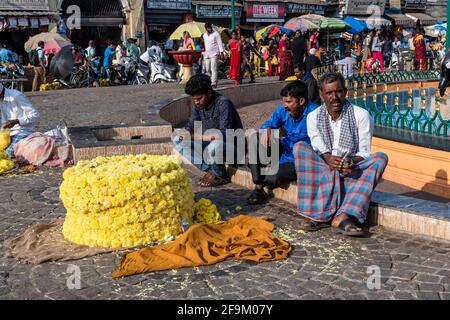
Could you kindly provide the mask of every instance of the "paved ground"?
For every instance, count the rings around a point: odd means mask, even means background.
[[[272,200],[264,206],[247,207],[244,201],[249,191],[235,185],[228,185],[215,190],[195,188],[196,197],[207,197],[215,202],[225,218],[242,213],[260,216],[271,216],[278,227],[276,232],[295,247],[288,260],[261,264],[233,261],[228,261],[212,266],[138,275],[118,280],[112,280],[110,274],[118,265],[122,252],[105,254],[70,262],[45,263],[37,266],[22,264],[11,258],[0,257],[0,299],[192,299],[196,298],[215,299],[439,299],[450,299],[450,243],[429,241],[409,235],[396,233],[372,227],[370,237],[362,239],[351,239],[336,235],[329,229],[315,233],[303,234],[298,232],[298,217],[293,206],[279,200]],[[37,95],[31,97],[43,115],[40,127],[52,126],[62,116],[72,124],[100,124],[119,123],[125,119],[139,119],[137,114],[148,104],[182,91],[175,86],[150,87],[137,89],[129,87],[85,90]],[[31,224],[49,222],[65,214],[64,208],[58,197],[58,188],[61,181],[61,169],[49,169],[31,174],[11,177],[0,177],[0,241],[19,235]],[[79,266],[81,273],[81,289],[70,290],[66,285],[71,274],[66,272],[71,265]],[[126,96],[132,89],[141,101]],[[194,184],[199,177],[191,172],[191,178]]]

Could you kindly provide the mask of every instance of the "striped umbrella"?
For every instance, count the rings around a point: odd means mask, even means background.
[[[320,25],[321,21],[325,19],[325,17],[321,15],[313,14],[306,14],[298,17],[301,18],[306,19],[312,22],[317,25]]]

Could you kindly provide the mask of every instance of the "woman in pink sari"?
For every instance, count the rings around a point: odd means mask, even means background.
[[[293,75],[293,60],[292,53],[289,40],[287,34],[283,34],[279,43],[279,49],[280,71],[280,76],[278,80],[283,81],[287,78]]]
[[[231,52],[231,59],[230,66],[229,79],[234,79],[235,86],[239,85],[242,80],[243,75],[242,72],[242,44],[240,40],[236,31],[232,31],[232,37],[229,41],[228,45]]]
[[[184,31],[183,34],[183,46],[182,44],[183,50],[195,50],[195,45],[193,40],[189,32],[188,31]]]

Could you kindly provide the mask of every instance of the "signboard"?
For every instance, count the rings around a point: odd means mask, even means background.
[[[191,10],[191,0],[147,0],[147,8],[150,9],[160,9],[179,10]]]
[[[0,0],[0,10],[17,11],[49,11],[49,7],[48,0]]]
[[[385,0],[346,0],[345,14],[352,15],[375,15],[380,16],[384,14],[385,6]]]
[[[226,17],[231,18],[231,6],[229,5],[207,5],[200,4],[196,5],[196,16],[199,18],[222,18]],[[242,15],[242,7],[237,7],[236,5],[235,10],[235,18],[239,19]]]
[[[390,9],[401,9],[401,0],[389,0]]]
[[[321,5],[313,4],[293,3],[287,3],[286,6],[286,13],[291,14],[315,14],[324,15],[325,13],[325,6]]]
[[[421,9],[425,10],[426,8],[427,0],[405,0],[405,8],[408,9]]]
[[[285,12],[285,8],[284,4],[261,4],[247,3],[247,22],[284,22]]]

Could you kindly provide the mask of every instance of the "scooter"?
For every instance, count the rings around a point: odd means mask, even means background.
[[[149,56],[150,75],[149,82],[154,83],[161,83],[174,82],[177,80],[176,75],[177,70],[177,66],[170,66],[163,63],[162,62],[159,57],[155,56]]]

